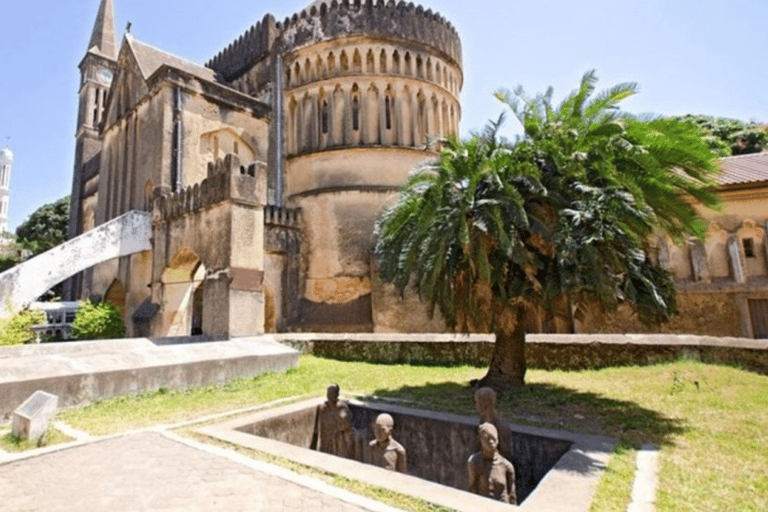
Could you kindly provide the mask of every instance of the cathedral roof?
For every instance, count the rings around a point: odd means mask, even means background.
[[[114,22],[114,10],[112,0],[101,0],[99,9],[89,44],[87,49],[91,52],[95,52],[112,60],[116,60],[118,51],[115,33]]]
[[[164,51],[142,42],[135,39],[130,34],[126,34],[126,41],[133,51],[144,78],[147,79],[163,65],[167,65],[171,67],[185,72],[202,79],[214,82],[216,81],[216,75],[215,71]]]

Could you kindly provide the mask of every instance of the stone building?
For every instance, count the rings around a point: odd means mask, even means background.
[[[10,194],[10,181],[14,158],[13,154],[9,147],[5,147],[0,153],[0,234],[7,232],[7,223]]]
[[[691,242],[682,246],[675,245],[666,237],[658,236],[656,243],[660,263],[673,272],[678,292],[679,315],[666,324],[652,330],[659,332],[762,338],[768,338],[768,244],[765,237],[768,227],[768,152],[723,158],[720,162],[721,172],[717,178],[722,204],[720,212],[701,208],[701,213],[709,222],[709,233],[705,243]],[[608,316],[597,315],[574,327],[579,332],[650,332],[629,311]]]
[[[71,298],[99,297],[121,307],[130,335],[164,336],[203,333],[214,336],[236,336],[268,331],[443,331],[440,320],[429,320],[415,297],[401,299],[377,279],[371,260],[373,220],[412,170],[436,154],[429,141],[459,130],[463,76],[460,40],[454,28],[438,14],[409,3],[377,0],[319,0],[280,23],[269,14],[203,66],[159,50],[128,35],[117,45],[112,0],[101,0],[89,46],[82,63],[70,230],[71,238],[133,209],[152,212],[152,250],[110,260],[79,275],[71,283]],[[681,315],[655,331],[754,337],[768,337],[768,153],[723,159],[720,180],[724,209],[702,212],[711,223],[709,241],[678,247],[662,236],[657,241],[659,260],[676,274]],[[648,332],[629,311],[608,315],[595,313],[586,320],[530,318],[530,332]]]
[[[412,4],[366,0],[318,1],[280,23],[269,14],[202,67],[125,35],[117,45],[112,0],[102,0],[87,52],[80,64],[81,78],[70,235],[75,236],[131,210],[152,211],[152,250],[105,262],[71,280],[72,297],[99,296],[122,307],[129,334],[162,336],[203,333],[215,336],[242,335],[279,330],[347,331],[440,331],[440,324],[428,321],[417,301],[399,301],[375,278],[370,259],[374,221],[383,204],[391,198],[410,171],[436,154],[429,141],[457,131],[462,112],[459,97],[463,81],[460,40],[454,28],[438,14]]]

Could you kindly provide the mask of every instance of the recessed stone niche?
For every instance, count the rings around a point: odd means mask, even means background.
[[[407,450],[408,475],[397,474],[380,468],[310,450],[316,418],[317,406],[324,400],[311,400],[253,414],[199,430],[207,435],[286,458],[311,466],[424,499],[428,501],[459,510],[476,511],[509,510],[513,507],[465,492],[467,485],[467,461],[470,455],[479,449],[476,418],[376,403],[349,401],[355,427],[369,439],[374,439],[372,426],[379,413],[387,412],[394,418],[395,428],[393,435]],[[505,455],[515,465],[518,505],[523,510],[571,511],[588,510],[596,485],[613,447],[613,439],[517,425],[512,425],[511,447]]]

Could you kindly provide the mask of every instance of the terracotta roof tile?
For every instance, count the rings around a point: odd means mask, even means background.
[[[743,184],[764,181],[768,181],[768,152],[764,152],[723,158],[720,161],[721,173],[715,177],[715,181],[720,185],[728,185]]]

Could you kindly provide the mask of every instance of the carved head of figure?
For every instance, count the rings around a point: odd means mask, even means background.
[[[482,454],[484,458],[489,459],[493,457],[497,450],[498,444],[498,432],[495,426],[490,423],[483,423],[478,428],[478,436],[480,441]]]
[[[494,418],[498,415],[495,409],[497,396],[495,391],[491,388],[487,387],[480,387],[475,394],[475,405],[477,410],[480,415],[482,420],[489,420]]]
[[[389,442],[393,429],[394,421],[391,415],[382,412],[377,418],[375,424],[375,434],[377,442],[382,445]]]
[[[327,386],[327,400],[329,404],[335,406],[338,401],[338,399],[340,392],[340,386],[335,383]]]

